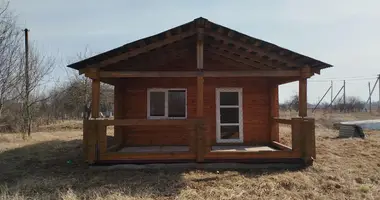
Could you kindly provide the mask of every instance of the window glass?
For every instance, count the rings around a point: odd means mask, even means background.
[[[150,92],[150,116],[165,116],[165,92]]]
[[[183,90],[169,90],[168,95],[168,116],[171,117],[186,117],[186,98],[185,91]]]
[[[239,139],[239,125],[234,125],[232,126],[221,126],[221,139]]]
[[[220,108],[220,123],[239,123],[239,108]]]
[[[239,93],[237,92],[220,92],[220,105],[239,105],[239,102],[238,97]]]

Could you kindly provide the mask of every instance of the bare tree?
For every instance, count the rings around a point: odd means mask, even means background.
[[[45,88],[50,74],[54,67],[55,62],[53,58],[45,56],[39,53],[36,48],[32,48],[30,52],[28,57],[29,61],[28,67],[28,71],[24,71],[24,73],[20,73],[21,78],[21,86],[19,92],[23,102],[25,102],[23,106],[24,107],[23,118],[25,119],[23,125],[23,132],[30,136],[31,132],[31,128],[34,117],[34,112],[32,112],[36,103],[40,102],[50,97],[45,96],[42,91],[44,91],[44,86]],[[24,65],[25,59],[23,59],[21,63]],[[26,87],[22,84],[28,84],[28,87]],[[25,73],[28,73],[28,76],[25,76]],[[26,77],[29,77],[26,81]],[[24,100],[27,98],[27,101]]]
[[[89,119],[91,111],[91,97],[90,99],[91,91],[91,80],[83,75],[79,75],[77,71],[71,70],[67,68],[65,68],[69,78],[70,90],[71,88],[70,92],[74,95],[76,99],[72,99],[71,103],[72,102],[79,103],[80,106],[81,104],[82,110],[82,118],[85,119]],[[88,48],[86,48],[84,52],[77,55],[76,61],[79,61],[87,58],[91,56],[92,53],[90,52]]]
[[[16,99],[19,95],[15,89],[20,80],[19,81],[19,77],[21,57],[22,34],[21,30],[16,27],[16,22],[15,18],[11,12],[7,11],[8,4],[4,4],[0,10],[0,119],[2,119],[2,114],[7,102],[11,106],[11,101]]]
[[[350,96],[346,98],[346,108],[350,111],[352,112],[359,111],[363,110],[365,107],[365,102],[360,99],[359,97]]]
[[[295,94],[291,96],[290,100],[285,101],[281,106],[283,109],[294,110],[298,111],[299,107],[299,98],[297,94]]]

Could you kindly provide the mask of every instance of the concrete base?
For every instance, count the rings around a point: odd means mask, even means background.
[[[90,170],[98,170],[102,171],[105,170],[117,170],[121,169],[132,170],[157,169],[162,170],[178,169],[185,170],[190,169],[213,170],[228,170],[251,169],[298,169],[306,166],[302,163],[278,163],[256,164],[230,163],[173,163],[171,164],[145,164],[141,165],[133,164],[120,164],[108,166],[95,166],[97,165],[90,166]]]
[[[147,153],[152,152],[150,153],[158,152],[162,153],[167,152],[185,152],[189,151],[189,147],[187,146],[133,146],[131,147],[125,147],[119,150],[118,152],[129,153]],[[229,145],[225,146],[215,145],[216,146],[212,146],[211,152],[250,152],[269,151],[277,151],[277,149],[272,148],[268,146],[247,146]]]
[[[334,124],[334,127],[339,128],[340,128],[340,125],[356,125],[360,127],[365,130],[380,130],[380,120],[363,120],[361,121],[349,121],[341,122]]]

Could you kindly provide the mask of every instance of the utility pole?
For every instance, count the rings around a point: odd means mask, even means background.
[[[371,114],[371,91],[370,82],[368,82],[369,94],[369,111]]]
[[[380,114],[380,74],[378,74],[378,83],[379,93],[378,106],[378,111]]]
[[[343,112],[347,111],[346,110],[346,82],[344,79],[343,84],[343,90],[344,88],[343,93]]]
[[[326,95],[327,95],[331,88],[331,85],[326,91],[324,95],[322,97],[318,102],[314,108],[313,107],[312,112],[314,112],[322,101]]]
[[[371,105],[371,99],[372,101],[371,97],[378,83],[379,85],[380,83],[380,79],[377,78],[375,84],[373,86],[372,91],[370,88],[370,81],[368,85],[369,85],[369,97],[367,101],[366,100],[365,104],[366,106],[369,102],[370,107]],[[365,109],[364,107],[363,110]]]
[[[333,100],[333,81],[331,81],[331,99],[330,103],[332,104]]]
[[[335,100],[343,89],[344,87],[343,85],[339,90],[338,92],[332,100],[332,101],[329,105],[329,106],[331,109],[333,105],[332,105]]]
[[[27,131],[28,136],[30,136],[31,132],[30,114],[29,103],[30,82],[29,79],[29,51],[28,32],[29,31],[26,27],[26,29],[24,29],[25,43],[25,73],[25,86],[24,113],[24,124],[25,130],[23,131]]]
[[[331,90],[330,93],[331,91],[330,97],[331,95],[330,105],[332,105],[333,101],[333,82],[331,79]],[[329,106],[330,114],[332,112],[333,108]]]

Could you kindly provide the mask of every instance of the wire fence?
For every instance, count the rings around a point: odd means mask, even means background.
[[[364,112],[362,111],[371,112],[376,111],[380,112],[380,73],[379,75],[367,76],[339,77],[334,77],[319,79],[312,79],[308,80],[308,109],[310,109],[314,112],[320,110],[337,110],[341,112]],[[283,109],[296,109],[298,106],[298,98],[296,98],[297,94],[295,94],[289,99],[288,99],[281,105]],[[281,88],[280,90],[280,96],[281,94]]]

